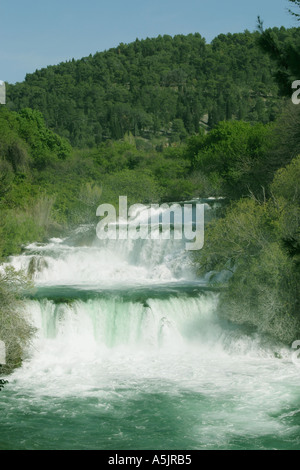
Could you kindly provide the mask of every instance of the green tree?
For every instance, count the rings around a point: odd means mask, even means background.
[[[240,121],[225,121],[220,123],[209,133],[190,138],[187,146],[186,157],[191,161],[192,169],[200,171],[211,179],[211,181],[218,181],[221,190],[225,196],[236,198],[249,195],[251,192],[256,193],[260,193],[266,177],[264,167],[266,152],[270,145],[270,137],[272,134],[272,127],[258,123],[254,125]]]
[[[278,88],[271,74],[277,69],[257,44],[259,32],[219,35],[209,44],[198,34],[166,36],[138,41],[86,57],[77,61],[73,60],[43,69],[27,75],[24,82],[7,87],[8,106],[16,112],[28,107],[42,113],[48,128],[63,137],[69,139],[74,147],[89,148],[109,139],[122,139],[125,133],[132,132],[134,136],[150,139],[155,135],[172,141],[178,141],[177,120],[182,120],[186,132],[192,136],[199,131],[199,124],[205,114],[209,114],[209,125],[213,128],[220,120],[235,118],[243,111],[243,119],[250,121],[266,121],[277,113],[278,97]],[[293,34],[292,29],[282,39],[284,44]],[[240,101],[247,102],[247,106],[241,110]],[[38,165],[43,166],[45,162],[41,161]],[[258,106],[258,98],[263,99]]]
[[[292,83],[296,80],[298,80],[300,75],[300,28],[295,28],[291,30],[287,30],[283,27],[279,29],[278,28],[268,29],[263,31],[260,24],[259,27],[261,33],[258,42],[263,51],[264,51],[269,55],[276,65],[277,69],[274,74],[279,86],[280,91],[283,96],[290,96]],[[299,6],[298,0],[289,0],[298,5]],[[297,13],[296,16],[300,16]]]

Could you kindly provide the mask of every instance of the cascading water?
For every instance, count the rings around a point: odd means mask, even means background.
[[[34,280],[35,288],[28,296],[26,311],[38,332],[23,366],[9,377],[9,383],[1,392],[0,449],[262,449],[285,448],[295,449],[299,447],[300,411],[299,385],[300,371],[291,360],[291,351],[278,347],[256,334],[250,333],[220,319],[217,314],[218,294],[196,279],[189,254],[180,240],[97,240],[86,244],[89,227],[80,227],[69,240],[51,239],[48,244],[31,244],[21,256],[11,258],[12,265],[29,273]]]

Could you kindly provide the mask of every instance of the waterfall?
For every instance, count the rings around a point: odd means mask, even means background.
[[[94,235],[95,227],[82,226],[66,239],[55,238],[44,244],[34,243],[25,248],[23,253],[10,259],[11,265],[28,273],[34,281],[34,289],[27,294],[25,313],[38,330],[21,368],[17,369],[10,378],[10,383],[1,392],[2,404],[0,408],[4,435],[19,448],[52,448],[76,449],[146,449],[252,448],[258,438],[261,448],[279,448],[282,444],[290,448],[299,447],[299,407],[298,398],[299,372],[291,360],[290,349],[273,343],[254,332],[229,323],[220,317],[218,312],[219,292],[206,285],[206,279],[197,279],[191,255],[185,248],[184,240],[100,240]]]

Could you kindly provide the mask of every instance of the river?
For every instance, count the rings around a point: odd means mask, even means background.
[[[22,255],[10,258],[13,266],[34,272],[35,289],[26,302],[26,313],[38,330],[23,366],[8,377],[9,382],[0,393],[0,449],[60,449],[161,450],[242,449],[300,449],[300,370],[291,360],[291,349],[282,347],[254,333],[220,319],[217,311],[219,293],[206,285],[206,280],[196,278],[190,254],[181,240],[100,240],[95,236],[91,238],[89,227],[79,227],[72,236],[64,239],[51,239],[46,244],[30,244]]]

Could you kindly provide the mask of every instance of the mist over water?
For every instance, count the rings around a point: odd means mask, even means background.
[[[69,239],[51,239],[47,244],[31,244],[21,256],[11,258],[11,265],[31,273],[36,287],[27,300],[26,313],[37,328],[37,333],[24,364],[9,377],[9,383],[1,393],[0,449],[276,449],[297,449],[300,443],[300,398],[299,393],[300,371],[291,360],[291,351],[251,332],[220,319],[218,315],[218,292],[207,288],[205,281],[196,278],[190,255],[184,248],[184,240],[99,240],[90,236],[92,227],[81,227]]]

